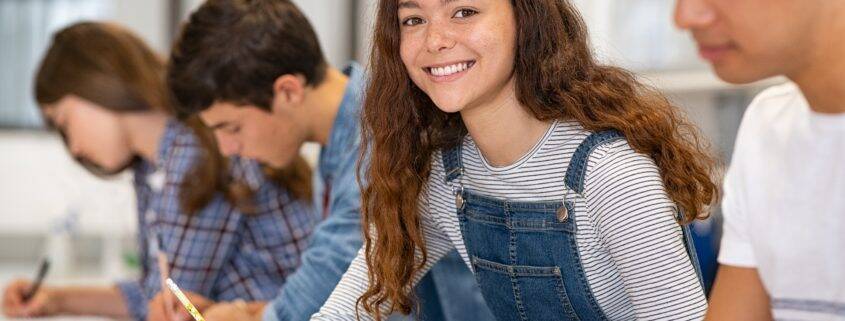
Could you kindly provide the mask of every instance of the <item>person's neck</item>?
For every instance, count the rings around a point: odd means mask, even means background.
[[[818,48],[809,51],[808,62],[801,69],[792,74],[786,76],[798,85],[813,111],[828,114],[845,113],[845,44],[841,40],[841,35],[845,33],[845,4],[840,9],[828,11],[832,16],[825,17],[824,30],[817,30],[814,42]]]
[[[309,127],[309,134],[305,139],[310,142],[315,142],[323,146],[327,145],[337,115],[344,97],[349,78],[337,69],[333,68],[329,68],[323,82],[314,88],[307,89],[304,105],[309,112],[308,119],[310,123]]]
[[[493,166],[502,167],[512,164],[521,158],[533,148],[549,129],[551,122],[538,120],[516,99],[514,81],[513,78],[499,94],[488,102],[462,110],[461,115],[465,126],[487,162]]]
[[[156,164],[158,160],[158,151],[160,142],[164,134],[165,128],[170,116],[162,112],[152,111],[153,112],[135,113],[126,114],[123,119],[129,140],[130,148],[134,153],[150,163]]]

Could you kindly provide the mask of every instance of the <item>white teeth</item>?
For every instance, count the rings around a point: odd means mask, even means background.
[[[430,68],[430,73],[435,76],[448,76],[465,70],[469,68],[469,63],[461,63],[457,64],[451,65],[450,66]]]

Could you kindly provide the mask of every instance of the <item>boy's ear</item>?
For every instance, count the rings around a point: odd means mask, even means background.
[[[306,83],[304,77],[298,75],[286,74],[277,78],[273,84],[273,109],[284,107],[288,108],[300,106],[305,99],[305,89]]]

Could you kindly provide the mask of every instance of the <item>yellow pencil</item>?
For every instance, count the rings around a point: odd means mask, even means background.
[[[166,281],[168,288],[174,293],[177,298],[196,321],[206,321],[194,305],[190,302],[186,296],[179,288],[172,279],[168,278]]]

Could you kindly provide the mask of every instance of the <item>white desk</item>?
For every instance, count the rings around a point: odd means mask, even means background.
[[[64,317],[42,318],[20,319],[7,319],[1,316],[0,315],[0,320],[11,321],[113,321],[110,319],[101,318],[95,317]]]

